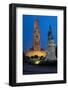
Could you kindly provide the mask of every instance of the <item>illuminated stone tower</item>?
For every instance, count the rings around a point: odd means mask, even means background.
[[[32,48],[31,48],[27,51],[25,52],[25,56],[32,57],[32,56],[36,56],[41,57],[41,56],[46,57],[47,56],[47,52],[43,49],[41,49],[40,44],[40,35],[39,24],[38,20],[35,20],[34,23],[33,38]]]
[[[33,47],[34,51],[39,51],[40,49],[40,36],[39,25],[38,20],[35,20],[34,23],[34,36]]]

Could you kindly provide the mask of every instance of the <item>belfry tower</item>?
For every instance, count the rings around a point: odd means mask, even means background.
[[[42,57],[40,56],[46,57],[47,56],[47,52],[43,49],[41,49],[40,44],[40,35],[39,24],[38,20],[35,20],[34,23],[33,38],[33,43],[32,48],[30,48],[27,52],[26,50],[25,56],[32,57],[30,56],[35,56]]]
[[[34,23],[34,34],[33,47],[34,51],[39,51],[40,49],[40,36],[39,25],[38,20],[35,20]]]

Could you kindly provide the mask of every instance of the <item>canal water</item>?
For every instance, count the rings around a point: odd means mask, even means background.
[[[23,67],[23,71],[22,69],[24,75],[33,74],[44,74],[53,73],[57,73],[57,66],[55,66],[49,65],[51,66],[47,65],[49,66],[45,65],[35,65],[27,63],[24,63]]]

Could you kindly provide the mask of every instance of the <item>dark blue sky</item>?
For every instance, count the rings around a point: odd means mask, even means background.
[[[55,44],[57,44],[57,16],[43,16],[29,15],[24,15],[22,16],[23,20],[22,19],[23,23],[23,28],[22,26],[23,32],[23,47],[24,51],[29,50],[27,49],[32,48],[33,40],[33,35],[34,25],[34,21],[37,19],[39,22],[40,36],[40,44],[41,48],[45,49],[47,46],[48,34],[49,28],[49,24],[52,28],[52,32]]]

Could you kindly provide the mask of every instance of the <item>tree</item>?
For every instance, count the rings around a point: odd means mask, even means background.
[[[39,58],[42,60],[45,58],[42,56]]]
[[[35,56],[31,56],[31,59],[35,58],[33,57]]]
[[[35,54],[34,58],[38,58],[37,54],[36,56]]]

